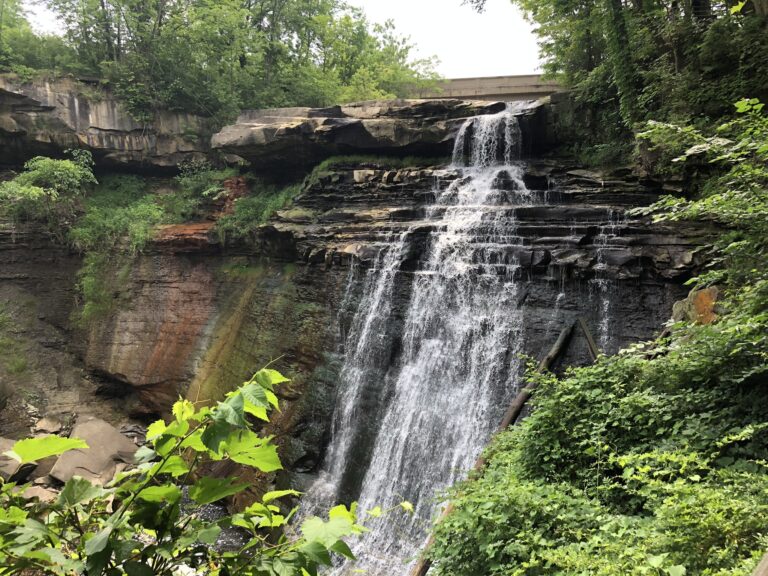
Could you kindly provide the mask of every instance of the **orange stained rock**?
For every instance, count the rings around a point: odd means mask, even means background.
[[[709,287],[692,293],[692,298],[693,310],[695,315],[694,320],[700,324],[711,324],[717,320],[718,316],[715,312],[719,292],[717,287]]]

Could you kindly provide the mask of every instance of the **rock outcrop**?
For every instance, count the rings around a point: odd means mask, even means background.
[[[343,154],[378,154],[397,156],[447,157],[451,152],[456,131],[465,118],[479,114],[498,112],[506,106],[501,102],[447,100],[409,100],[373,101],[319,109],[307,108],[290,108],[246,111],[242,113],[235,124],[225,127],[212,138],[212,148],[242,157],[256,170],[268,169],[274,171],[306,170],[327,157]]]
[[[66,78],[45,81],[23,82],[13,76],[3,75],[0,79],[0,147],[2,164],[20,164],[35,155],[60,156],[67,148],[86,148],[92,152],[100,166],[139,169],[154,168],[175,169],[181,161],[197,158],[204,158],[208,151],[213,127],[211,120],[189,114],[164,111],[158,111],[150,124],[136,122],[116,98],[108,90]]]
[[[345,329],[349,326],[366,272],[393,239],[408,235],[407,249],[400,268],[391,332],[392,350],[386,361],[396,361],[402,335],[397,332],[415,281],[423,267],[429,237],[437,225],[435,197],[465,175],[446,164],[460,125],[467,116],[499,111],[505,104],[442,100],[369,103],[323,109],[296,109],[249,112],[213,137],[213,148],[248,159],[251,169],[279,179],[298,174],[328,156],[349,153],[400,157],[419,156],[410,167],[383,159],[341,161],[314,175],[296,201],[252,232],[251,242],[222,246],[209,221],[163,227],[141,255],[117,258],[105,273],[118,280],[112,290],[114,308],[90,324],[78,349],[89,371],[120,389],[137,393],[145,411],[164,414],[180,393],[196,401],[213,401],[270,362],[292,380],[280,389],[281,409],[266,430],[276,436],[286,467],[299,477],[316,469],[326,443]],[[587,171],[566,161],[534,157],[551,143],[555,114],[542,104],[522,112],[525,192],[513,176],[499,173],[492,185],[499,207],[498,216],[516,223],[514,238],[494,238],[500,274],[513,262],[524,285],[518,301],[524,317],[525,352],[534,355],[549,346],[562,318],[584,317],[608,352],[655,333],[668,318],[673,303],[687,294],[683,284],[700,265],[699,246],[705,244],[707,231],[686,225],[662,226],[628,213],[628,209],[653,203],[662,190],[629,168],[603,172]],[[57,106],[47,94],[5,87],[0,94],[0,143],[14,142],[20,157],[77,143],[91,147],[101,165],[164,166],[204,151],[142,144],[134,125],[109,120],[109,112],[61,112],[83,103],[79,95]],[[36,301],[38,320],[43,319],[66,336],[80,257],[47,244],[33,233],[0,228],[0,295],[27,294]],[[579,364],[588,361],[587,345],[576,336],[561,364]],[[104,128],[126,136],[113,142],[100,131]],[[527,201],[516,203],[515,196],[524,191]],[[245,194],[245,180],[237,185],[239,195]],[[42,117],[55,126],[46,133]],[[168,130],[169,143],[181,132]]]
[[[73,428],[70,437],[84,440],[89,448],[70,450],[60,456],[50,472],[50,476],[61,483],[65,483],[73,477],[78,476],[99,484],[106,484],[114,478],[115,474],[133,462],[137,446],[107,422],[92,416],[80,418]]]

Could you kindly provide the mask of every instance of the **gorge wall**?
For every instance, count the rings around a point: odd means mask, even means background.
[[[179,393],[195,400],[215,399],[270,362],[293,381],[280,391],[282,409],[268,426],[280,445],[287,471],[276,482],[312,490],[319,504],[360,498],[380,435],[396,433],[387,417],[414,347],[447,334],[434,312],[444,305],[449,316],[471,299],[463,342],[447,349],[455,360],[476,342],[494,341],[484,373],[453,362],[411,375],[445,379],[457,387],[464,381],[495,390],[474,420],[441,420],[443,427],[475,427],[478,438],[487,436],[518,388],[519,354],[540,357],[567,323],[583,317],[606,353],[657,333],[687,291],[683,284],[700,264],[699,247],[705,243],[706,231],[683,225],[659,226],[626,211],[655,201],[662,187],[633,166],[592,172],[551,154],[562,131],[560,107],[545,103],[509,111],[503,103],[448,100],[363,103],[325,109],[293,109],[248,112],[207,141],[204,120],[160,114],[153,126],[136,126],[109,98],[96,102],[61,85],[19,86],[4,80],[0,84],[0,141],[4,163],[16,164],[36,153],[55,154],[70,146],[90,147],[101,167],[137,170],[170,166],[215,151],[248,162],[247,170],[285,181],[301,179],[309,168],[331,155],[356,153],[382,157],[342,159],[309,177],[299,197],[253,233],[250,241],[223,245],[209,220],[162,228],[141,255],[115,258],[107,273],[113,278],[113,309],[84,327],[73,326],[69,315],[77,305],[78,254],[51,245],[39,231],[4,225],[0,232],[0,292],[8,310],[1,336],[26,342],[18,354],[35,358],[22,378],[4,356],[1,376],[21,392],[5,411],[31,405],[41,411],[112,410],[164,414]],[[413,310],[427,283],[454,276],[461,281],[435,301],[418,332]],[[554,369],[590,362],[586,338],[577,333]],[[431,515],[431,501],[424,488],[408,483],[395,497],[413,499],[423,520]],[[377,553],[393,557],[408,556],[387,542]],[[333,474],[333,457],[343,453],[343,469]],[[341,451],[335,449],[340,434],[351,431]],[[456,206],[467,211],[457,220],[449,216]],[[432,391],[435,407],[445,389]],[[24,430],[24,415],[10,433]],[[256,491],[266,479],[253,478]]]

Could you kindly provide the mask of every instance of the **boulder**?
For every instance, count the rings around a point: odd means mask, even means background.
[[[703,289],[692,290],[689,294],[687,298],[674,303],[672,316],[674,321],[688,321],[700,324],[711,324],[719,318],[718,302],[720,294],[720,289],[716,286],[711,286]]]
[[[86,416],[78,419],[71,433],[71,437],[83,439],[90,448],[69,451],[61,456],[51,471],[49,476],[61,482],[65,482],[75,476],[83,477],[95,483],[104,484],[112,480],[117,471],[125,467],[120,464],[132,463],[137,447],[131,440],[124,436],[113,426],[101,419],[91,416]]]

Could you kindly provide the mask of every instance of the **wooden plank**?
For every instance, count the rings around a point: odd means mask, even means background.
[[[496,434],[502,432],[517,420],[536,387],[536,383],[530,383],[521,390],[510,405],[497,429]],[[547,354],[539,363],[537,367],[537,372],[542,372],[548,369],[562,352],[569,340],[576,322],[572,322],[561,331],[556,341]],[[410,572],[410,576],[426,576],[431,566],[431,560],[421,557]],[[479,471],[486,465],[486,459],[481,455],[475,463],[474,470]],[[441,515],[441,519],[448,515],[454,507],[450,503]],[[426,545],[428,549],[434,541],[431,536]]]

